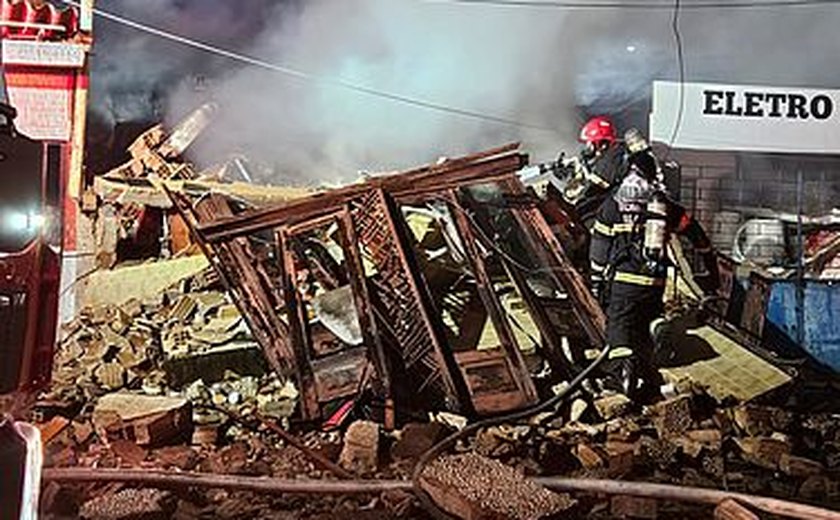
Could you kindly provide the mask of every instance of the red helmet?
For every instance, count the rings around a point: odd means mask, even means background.
[[[579,140],[584,143],[597,145],[605,141],[611,144],[615,143],[617,139],[614,125],[610,119],[603,116],[599,116],[591,119],[582,127]]]

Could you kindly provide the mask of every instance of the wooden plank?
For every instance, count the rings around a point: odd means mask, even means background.
[[[500,303],[492,289],[493,285],[480,252],[476,243],[476,238],[463,210],[458,207],[454,211],[450,205],[450,210],[454,215],[456,224],[467,251],[467,258],[476,277],[479,293],[500,339],[502,348],[507,357],[515,374],[514,380],[518,389],[522,394],[522,405],[535,404],[538,400],[538,396],[529,371],[525,363]],[[450,192],[451,198],[456,196],[454,192]],[[490,410],[491,412],[504,410]],[[462,370],[467,370],[462,366]]]
[[[294,254],[289,244],[288,230],[281,228],[276,235],[280,259],[278,263],[280,268],[280,284],[285,303],[289,326],[290,338],[296,361],[296,373],[298,385],[301,393],[301,410],[304,418],[308,420],[314,420],[320,417],[320,410],[317,385],[311,361],[311,333],[305,307],[296,288],[296,271]]]
[[[223,216],[201,226],[199,230],[206,240],[214,242],[283,224],[293,224],[319,216],[356,198],[372,189],[381,189],[396,197],[427,191],[437,192],[469,183],[488,183],[496,177],[510,176],[525,164],[525,156],[516,153],[509,154],[464,164],[458,161],[457,167],[449,167],[436,170],[427,170],[417,173],[400,174],[383,177],[376,177],[361,184],[352,185],[316,195],[279,207],[273,207],[244,212],[236,216]]]
[[[340,237],[355,301],[365,345],[367,345],[376,370],[377,375],[382,385],[386,407],[385,430],[393,430],[395,426],[392,380],[391,375],[391,369],[385,351],[384,341],[374,312],[361,255],[359,248],[359,240],[355,230],[351,216],[351,208],[346,204],[339,217],[340,229]]]

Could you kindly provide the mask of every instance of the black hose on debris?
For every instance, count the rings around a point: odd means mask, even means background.
[[[424,510],[438,520],[451,520],[450,516],[440,509],[422,489],[420,485],[420,479],[424,470],[429,463],[458,442],[481,429],[509,422],[515,422],[544,412],[550,409],[555,408],[565,401],[592,373],[607,357],[611,347],[607,345],[600,352],[597,358],[574,378],[569,384],[556,395],[542,403],[530,408],[503,416],[490,418],[471,424],[447,437],[432,447],[422,455],[412,471],[411,480],[414,492]]]

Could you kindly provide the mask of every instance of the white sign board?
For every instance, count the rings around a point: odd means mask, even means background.
[[[676,148],[710,150],[730,150],[787,153],[806,153],[827,154],[840,153],[840,90],[789,88],[701,83],[687,83],[681,87],[679,83],[656,81],[653,87],[653,108],[650,118],[650,137],[652,141],[669,144]],[[682,116],[678,123],[681,98],[683,102]]]
[[[2,47],[2,61],[7,65],[25,65],[51,67],[80,68],[84,65],[87,51],[84,45],[73,43],[32,41],[22,40],[4,40]]]

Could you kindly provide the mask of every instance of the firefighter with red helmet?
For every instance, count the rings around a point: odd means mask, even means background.
[[[629,172],[612,194],[600,206],[593,229],[590,251],[590,261],[593,272],[601,275],[604,285],[600,292],[607,316],[607,342],[612,347],[606,365],[608,387],[623,393],[632,399],[644,401],[656,397],[661,380],[654,364],[654,344],[650,332],[650,324],[663,313],[663,299],[668,263],[666,252],[667,242],[672,235],[681,235],[690,240],[706,264],[708,279],[696,281],[708,292],[714,291],[717,280],[716,260],[709,239],[697,221],[678,204],[669,199],[657,177],[655,165],[646,155],[630,156]]]
[[[579,139],[585,146],[579,157],[570,161],[573,166],[574,172],[562,191],[563,199],[572,205],[579,221],[588,225],[600,205],[610,192],[624,177],[627,169],[626,162],[627,152],[625,147],[619,139],[613,122],[605,116],[591,118],[581,129]]]

